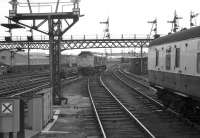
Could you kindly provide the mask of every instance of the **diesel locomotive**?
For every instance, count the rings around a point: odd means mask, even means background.
[[[101,55],[95,54],[89,51],[85,51],[81,52],[78,56],[78,60],[77,62],[78,68],[78,72],[83,75],[92,75],[96,73],[102,72],[102,71],[106,70],[106,57]]]

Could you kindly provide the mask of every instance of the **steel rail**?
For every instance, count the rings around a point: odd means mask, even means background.
[[[19,93],[14,94],[8,97],[12,98],[16,96],[17,96],[27,93],[33,92],[41,88],[45,88],[45,87],[49,86],[50,83],[48,83],[50,82],[46,83],[37,87],[27,90],[24,91]]]
[[[118,76],[114,73],[112,73],[115,77],[127,86],[132,89],[145,98],[146,98],[151,101],[157,106],[161,108],[165,108],[165,106],[163,104],[149,96],[142,93],[140,90],[136,89],[128,84]],[[166,108],[168,109],[164,109],[166,110],[178,117],[180,117],[182,119],[184,119],[187,123],[192,124],[196,128],[200,130],[200,126],[191,122],[189,119],[183,118],[182,117],[183,116],[179,113],[170,108]],[[130,79],[134,81],[137,81],[132,78]],[[140,83],[143,87],[145,85],[141,83]]]
[[[12,94],[12,93],[5,97],[12,97],[19,96],[26,93],[26,94],[29,93],[36,91],[39,89],[48,87],[52,87],[50,86],[50,82],[46,82],[48,83],[43,83],[40,85],[33,88],[27,89],[28,90],[23,90],[21,91],[23,92],[17,93]],[[77,81],[75,80],[79,79],[81,78],[76,76],[74,77],[73,75],[72,77],[68,77],[68,78],[61,80],[63,81],[68,80]],[[11,90],[14,92],[16,89],[15,89]],[[19,88],[16,90],[20,90],[20,88]]]
[[[139,81],[134,79],[127,75],[128,74],[133,76],[133,74],[126,72],[120,69],[118,71],[123,74],[128,78],[143,86],[149,89],[151,89],[153,88],[149,86],[144,84]]]
[[[37,87],[38,83],[40,83],[44,84],[44,81],[47,81],[44,79],[33,83],[27,84],[23,87],[22,88],[16,85],[17,86],[13,86],[18,88],[9,88],[5,90],[0,92],[0,95],[4,95],[8,93],[9,94],[11,94],[15,92],[15,91],[19,91],[22,90],[23,92],[23,89],[28,87],[29,86],[31,87],[28,88],[33,87],[35,87],[36,84]],[[31,85],[35,85],[34,86],[30,86]]]
[[[64,79],[61,80],[69,80],[73,79],[78,78],[78,75],[76,75],[74,76],[68,77]]]
[[[135,121],[139,126],[146,134],[148,136],[152,138],[156,138],[143,124],[138,120],[140,119],[136,119],[138,118],[132,114],[120,101],[111,91],[105,84],[102,80],[101,75],[100,77],[100,81],[103,86],[110,94],[120,105],[129,115],[129,116],[135,120]]]
[[[36,77],[45,76],[49,75],[49,72],[43,72],[39,73],[32,73],[26,74],[28,73],[14,74],[4,75],[0,76],[0,80],[9,80],[10,79],[12,80],[15,79],[13,80],[20,79],[22,78],[22,79],[26,77]]]
[[[103,138],[107,138],[105,131],[102,124],[99,116],[95,105],[94,101],[92,97],[90,88],[89,83],[89,77],[88,80],[88,90],[91,102],[92,102],[92,106],[94,110],[97,120],[101,130],[101,132],[103,136]]]
[[[155,105],[155,107],[153,106],[152,108],[153,110],[157,110],[159,111],[161,106],[158,105],[153,102],[142,95],[139,93],[138,92],[138,88],[134,89],[133,90],[132,86],[130,82],[132,82],[127,80],[129,79],[123,79],[125,78],[121,76],[123,75],[118,75],[118,73],[116,74],[120,77],[115,76],[118,80],[122,82],[123,83],[128,83],[124,85],[126,85],[135,92],[134,97],[137,97],[137,95],[139,96],[138,99],[141,100],[139,99],[144,99],[144,103],[144,104],[148,104],[146,105],[150,107],[150,110],[152,105]],[[189,126],[189,130],[191,125],[192,126],[196,129],[199,130],[199,126],[193,123],[187,119],[183,118],[183,116],[182,116],[178,113],[177,113],[171,109],[169,108],[162,110],[167,113],[170,113],[168,114],[171,115],[175,116],[173,117],[179,120],[177,123],[179,123],[180,119],[181,121],[184,125],[186,122]],[[148,127],[153,128],[155,127],[155,126],[151,124],[147,124]],[[144,117],[144,122],[148,123],[148,118],[146,118],[146,121]],[[159,128],[158,130],[158,135],[162,135],[162,133],[159,133]],[[164,115],[162,116],[160,117],[167,117]],[[187,132],[191,132],[191,136],[193,132],[189,131]],[[115,74],[113,72],[113,78]],[[147,100],[149,100],[149,102],[145,102]],[[176,130],[174,133],[177,134]],[[156,108],[155,108],[157,105],[158,109]],[[170,117],[169,115],[169,117],[169,118],[171,121]],[[185,126],[183,125],[183,129]],[[154,132],[153,129],[152,130],[152,132]],[[125,80],[124,81],[121,81],[122,80],[123,80]],[[151,104],[150,104],[151,102],[153,103]],[[176,122],[175,120],[174,124]],[[169,122],[168,122],[169,124],[171,123]],[[176,125],[179,126],[179,124]],[[164,124],[166,123],[165,121]],[[196,132],[194,132],[195,133],[196,135]],[[189,135],[190,135],[190,134],[186,134]],[[151,105],[149,106],[149,105],[149,104]],[[161,123],[163,123],[162,121]],[[184,130],[183,132],[185,132]],[[157,133],[156,131],[155,133]],[[168,120],[168,117],[167,118]],[[143,121],[143,118],[142,119]],[[153,127],[150,127],[151,126]],[[162,129],[161,130],[162,132]],[[181,132],[181,129],[180,130]]]
[[[144,94],[139,90],[133,87],[128,84],[117,75],[114,73],[112,73],[116,78],[122,82],[127,86],[132,89],[145,98],[146,98],[154,103],[160,107],[164,107],[164,105],[155,100],[149,96]]]

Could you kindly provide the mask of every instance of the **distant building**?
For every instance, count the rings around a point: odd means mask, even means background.
[[[19,65],[23,65],[28,63],[28,57],[27,59],[25,55],[22,55],[14,51],[3,49],[1,50],[0,51],[0,62],[10,66]]]
[[[33,52],[35,53],[30,53],[30,65],[48,65],[49,63],[49,55],[44,53],[37,53]],[[27,53],[22,53],[25,54],[26,58],[28,58]]]
[[[17,52],[5,49],[1,50],[0,51],[0,63],[10,66],[23,65],[28,65],[28,57],[27,53],[23,52]],[[49,63],[49,54],[41,53],[37,53],[33,52],[35,53],[30,53],[30,65],[48,65]],[[68,64],[70,67],[77,63],[77,56],[65,55],[61,55],[61,64]]]
[[[0,60],[1,64],[9,65],[13,64],[11,62],[11,51],[3,49],[1,50],[0,51]]]
[[[5,50],[7,49],[3,50],[0,50],[0,62],[4,63],[5,64],[10,66],[23,65],[27,65],[28,63],[28,57],[27,53],[21,52],[17,52],[9,50]],[[46,55],[42,54],[44,55],[33,55],[35,54],[31,55],[30,53],[30,65],[36,65],[45,64],[49,64],[49,59]]]

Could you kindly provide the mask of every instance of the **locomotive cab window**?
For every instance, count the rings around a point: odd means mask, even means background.
[[[156,66],[158,66],[159,62],[159,52],[160,51],[156,50]]]
[[[200,53],[197,53],[197,73],[200,73]]]
[[[180,67],[180,48],[176,48],[175,53],[175,67],[178,68]]]
[[[171,66],[171,48],[170,48],[166,50],[166,59],[165,60],[166,70],[170,70]]]

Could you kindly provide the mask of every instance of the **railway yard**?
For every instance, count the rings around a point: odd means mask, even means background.
[[[158,34],[157,29],[158,26],[157,17],[152,21],[147,21],[152,25],[150,34],[141,35],[140,33],[136,34],[123,34],[126,30],[121,29],[135,30],[139,29],[142,33],[146,26],[140,23],[141,28],[134,29],[134,23],[139,22],[133,13],[142,13],[133,8],[130,1],[117,3],[118,1],[109,2],[97,1],[90,4],[98,7],[88,6],[88,1],[82,5],[79,0],[59,1],[61,0],[45,1],[39,0],[34,2],[18,0],[9,0],[10,9],[0,8],[0,13],[5,14],[5,9],[9,11],[6,17],[7,23],[0,23],[5,31],[0,38],[0,138],[200,138],[200,58],[200,26],[197,25],[198,14],[190,10],[190,28],[179,26],[179,20],[184,18],[178,16],[175,9],[173,20],[166,22],[172,25],[171,31],[164,34]],[[157,3],[145,4],[152,8],[147,12],[138,6],[145,14],[139,17],[146,18],[153,9],[158,9]],[[119,17],[115,21],[112,16],[108,15],[106,20],[100,22],[96,15],[102,17],[109,13],[113,13]],[[104,25],[103,36],[99,34],[99,24]],[[81,18],[82,24],[76,28],[71,29]],[[97,13],[96,10],[103,9],[99,4],[102,3],[106,13],[101,11]],[[79,12],[81,6],[85,7],[83,13]],[[161,14],[165,15],[162,10],[154,13]],[[115,9],[113,11],[106,9],[107,7]],[[88,35],[91,31],[96,35]],[[0,2],[2,7],[6,3]],[[162,3],[160,7],[164,6],[169,7]],[[183,5],[178,3],[177,8]],[[112,29],[117,25],[116,31]],[[87,16],[82,19],[85,14],[86,11]],[[185,5],[190,8],[189,3]],[[122,6],[125,2],[127,6]],[[65,34],[70,30],[70,34]],[[111,34],[110,31],[117,34]],[[144,2],[141,3],[143,8]],[[11,31],[14,29],[18,31]],[[80,36],[81,33],[85,35]]]
[[[155,90],[150,87],[146,79],[137,75],[131,74],[125,70],[121,70],[117,64],[103,73],[92,76],[79,76],[68,77],[62,80],[62,89],[63,97],[68,99],[67,103],[60,106],[55,105],[52,107],[54,115],[54,120],[44,127],[43,130],[32,133],[30,128],[25,128],[26,132],[26,137],[32,136],[32,138],[49,138],[53,137],[64,138],[86,138],[84,137],[99,138],[103,137],[112,138],[140,138],[144,137],[159,138],[184,138],[198,138],[200,134],[198,125],[191,121],[183,117],[171,109],[169,107],[167,110],[157,98]],[[2,90],[1,96],[12,97],[21,97],[25,103],[28,101],[27,97],[33,96],[36,91],[49,87],[49,81],[48,72],[23,75],[23,77],[19,75],[15,76],[15,79],[10,79],[14,76],[1,77],[1,89]],[[25,126],[27,127],[27,122],[25,121]],[[25,115],[27,110],[25,106]]]

